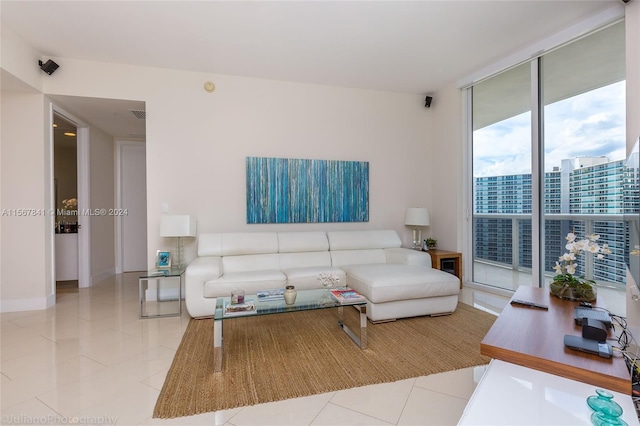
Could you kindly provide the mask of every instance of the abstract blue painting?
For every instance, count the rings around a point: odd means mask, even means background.
[[[246,157],[247,224],[268,223],[307,223],[330,222],[369,222],[369,162],[253,157]]]

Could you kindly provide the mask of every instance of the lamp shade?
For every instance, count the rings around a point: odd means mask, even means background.
[[[412,226],[429,226],[430,222],[430,217],[428,209],[424,208],[408,208],[406,212],[405,221],[405,225]]]
[[[160,223],[160,237],[196,237],[196,218],[189,215],[162,215]]]

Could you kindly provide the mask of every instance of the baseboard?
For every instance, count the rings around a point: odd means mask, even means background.
[[[47,306],[46,309],[47,309],[55,305],[56,303],[56,294],[49,294],[51,295],[47,296],[46,301]]]
[[[0,303],[0,313],[40,310],[45,310],[53,305],[55,301],[55,295],[50,295],[50,296],[38,298],[18,299],[2,300]]]
[[[116,270],[115,267],[110,267],[98,273],[92,275],[91,278],[91,285],[98,283],[107,279],[111,277],[116,274]]]

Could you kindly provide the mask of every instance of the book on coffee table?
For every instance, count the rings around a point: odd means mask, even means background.
[[[284,294],[285,288],[278,288],[274,289],[260,290],[256,292],[258,300],[259,301],[282,300],[284,299]]]
[[[348,289],[337,289],[335,290],[331,290],[331,295],[342,304],[346,304],[361,303],[366,302],[366,298],[362,295],[354,290]]]
[[[253,314],[257,313],[256,306],[254,300],[248,300],[241,304],[232,304],[229,302],[226,303],[223,312],[224,316],[239,316],[244,315]]]

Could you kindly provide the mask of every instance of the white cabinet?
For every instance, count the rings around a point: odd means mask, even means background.
[[[459,425],[464,426],[489,425],[493,426],[536,425],[580,425],[591,426],[591,416],[593,411],[586,402],[588,397],[596,394],[595,390],[599,387],[494,359],[483,376],[465,409]],[[614,396],[613,401],[617,402],[623,409],[622,419],[630,426],[639,424],[634,405],[631,396],[611,391]]]
[[[55,247],[56,281],[78,280],[78,233],[61,233],[59,234],[55,234]]]

